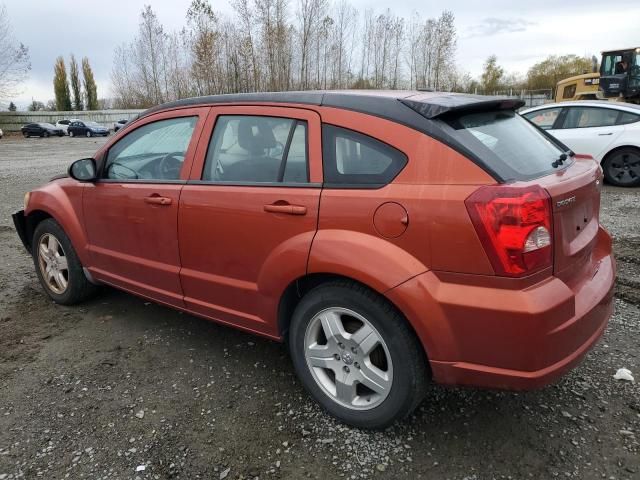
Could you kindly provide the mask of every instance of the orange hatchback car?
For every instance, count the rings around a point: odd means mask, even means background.
[[[429,382],[524,390],[546,385],[574,366],[600,337],[611,314],[615,271],[611,238],[598,222],[602,171],[592,158],[578,155],[515,113],[522,103],[513,99],[424,92],[329,91],[226,95],[187,99],[152,108],[124,127],[92,157],[73,162],[68,174],[26,194],[24,210],[13,215],[16,228],[32,259],[46,293],[59,304],[73,304],[86,298],[98,284],[110,285],[181,310],[273,339],[287,342],[296,371],[307,390],[326,410],[345,422],[359,427],[382,428],[409,414],[422,399]]]

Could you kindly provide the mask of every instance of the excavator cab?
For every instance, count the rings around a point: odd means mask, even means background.
[[[636,103],[640,103],[640,47],[637,48],[603,52],[600,70],[600,89],[604,98]]]

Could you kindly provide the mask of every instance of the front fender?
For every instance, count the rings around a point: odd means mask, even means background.
[[[29,226],[29,217],[36,212],[43,212],[56,220],[67,234],[80,260],[83,265],[88,265],[88,242],[83,224],[82,193],[85,185],[68,178],[64,178],[49,183],[32,191],[25,214]],[[30,235],[32,235],[36,225],[31,225]]]
[[[359,232],[331,229],[318,231],[312,245],[308,263],[308,273],[328,273],[341,275],[358,281],[381,293],[386,292],[409,279],[428,270],[423,263],[403,249],[391,242],[379,237]]]

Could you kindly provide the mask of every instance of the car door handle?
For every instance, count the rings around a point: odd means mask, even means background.
[[[156,205],[171,205],[172,203],[172,199],[168,197],[156,196],[155,196],[144,197],[144,201],[149,204]]]
[[[607,133],[603,133],[597,134],[600,136],[609,136],[614,134],[611,132]]]
[[[298,205],[282,204],[276,203],[277,204],[264,205],[264,212],[287,214],[292,215],[305,215],[307,211],[307,207]]]

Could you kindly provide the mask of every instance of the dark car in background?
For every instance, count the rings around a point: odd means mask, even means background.
[[[114,121],[113,128],[114,132],[116,132],[125,126],[128,122],[128,120],[126,119],[121,119],[115,122]]]
[[[58,128],[52,124],[48,123],[32,123],[24,125],[21,130],[24,137],[37,136],[43,137],[56,136],[64,136],[64,131],[60,128]]]
[[[97,136],[109,136],[109,130],[105,127],[95,122],[89,121],[74,121],[69,125],[68,129],[68,133],[70,137],[79,136],[84,136],[88,137]]]

